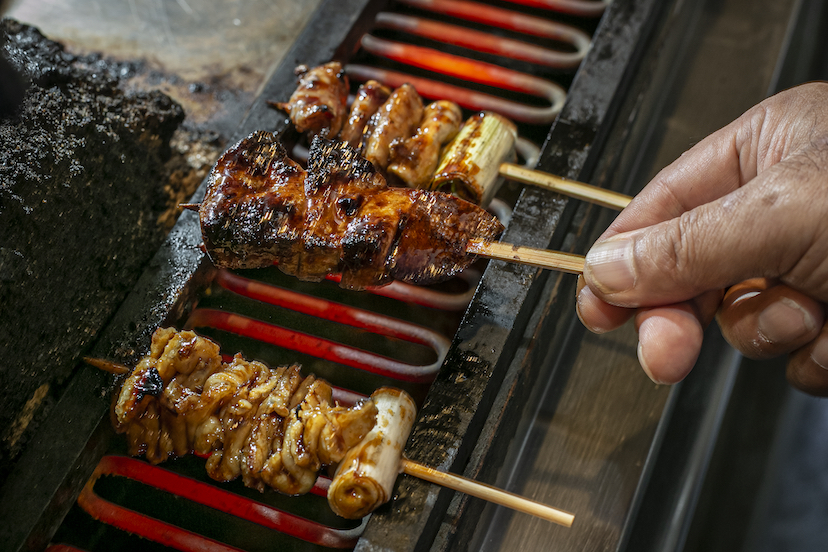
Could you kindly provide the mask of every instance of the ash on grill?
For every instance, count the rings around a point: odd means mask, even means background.
[[[142,70],[140,62],[114,62],[95,55],[75,56],[31,27],[6,18],[0,22],[0,53],[29,84],[23,102],[13,115],[0,119],[0,284],[0,299],[4,320],[0,328],[3,385],[0,391],[0,482],[4,481],[11,464],[68,380],[81,355],[132,288],[151,256],[155,253],[178,214],[173,211],[182,197],[188,197],[202,180],[220,145],[208,135],[183,128],[184,113],[180,106],[160,91],[125,91],[123,84]]]

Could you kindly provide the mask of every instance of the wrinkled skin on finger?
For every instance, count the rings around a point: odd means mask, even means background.
[[[717,319],[727,339],[741,352],[755,359],[791,353],[788,377],[792,384],[813,394],[826,394],[828,346],[820,347],[828,292],[828,83],[814,83],[787,90],[762,102],[729,125],[704,139],[659,173],[625,209],[589,251],[578,293],[578,315],[588,328],[598,332],[611,331],[634,316],[639,333],[639,359],[652,380],[670,384],[681,380],[690,371],[701,346],[700,334],[718,310]]]

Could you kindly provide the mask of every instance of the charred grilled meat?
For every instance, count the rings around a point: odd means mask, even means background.
[[[371,118],[387,100],[391,93],[391,89],[374,80],[369,80],[359,87],[351,107],[350,112],[338,138],[355,148],[360,148],[363,141],[364,132],[367,124]]]
[[[272,369],[262,363],[246,360],[237,354],[229,363],[222,362],[217,344],[192,332],[163,328],[153,334],[150,352],[124,382],[113,406],[113,424],[117,432],[126,434],[130,455],[144,454],[152,464],[193,452],[209,456],[206,463],[207,473],[217,481],[229,481],[241,476],[246,486],[262,490],[268,486],[286,494],[302,494],[310,491],[322,465],[335,465],[373,429],[378,410],[370,398],[349,408],[333,404],[331,386],[311,375],[303,377],[297,364]],[[148,379],[156,382],[148,389],[145,383]]]
[[[291,160],[274,134],[259,131],[242,140],[221,157],[212,171],[207,192],[199,212],[204,243],[214,265],[227,268],[259,268],[277,262],[281,270],[304,280],[317,281],[331,273],[342,273],[341,287],[359,289],[386,284],[395,279],[418,284],[429,284],[447,279],[467,267],[475,258],[465,251],[470,239],[494,240],[504,229],[497,219],[478,206],[444,193],[389,187],[373,165],[347,144],[315,138],[310,149],[307,171]]]
[[[347,114],[347,101],[349,89],[348,78],[339,62],[332,62],[308,70],[306,66],[298,66],[299,83],[288,102],[270,102],[274,106],[287,112],[298,132],[307,132],[313,135],[319,134],[333,138],[340,132]]]

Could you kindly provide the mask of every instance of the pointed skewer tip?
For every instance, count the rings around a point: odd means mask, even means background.
[[[129,373],[132,370],[127,366],[103,359],[84,356],[82,360],[89,365],[107,372],[118,375]]]

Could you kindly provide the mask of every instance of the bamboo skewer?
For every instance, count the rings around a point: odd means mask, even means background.
[[[499,242],[490,242],[478,239],[471,239],[468,244],[466,252],[488,258],[565,272],[579,275],[584,269],[585,257],[569,253],[539,249]]]
[[[606,207],[621,210],[627,206],[632,198],[623,194],[575,181],[563,178],[539,171],[525,168],[511,163],[502,163],[499,168],[499,173],[504,177],[511,180],[548,189],[574,198],[583,200]]]
[[[130,367],[107,360],[91,357],[84,356],[82,361],[94,367],[113,374],[118,375],[126,374],[132,371]]]
[[[571,527],[574,521],[574,515],[491,486],[456,475],[440,471],[402,457],[402,471],[407,474],[429,482],[455,490],[520,512],[527,513],[566,527]]]

